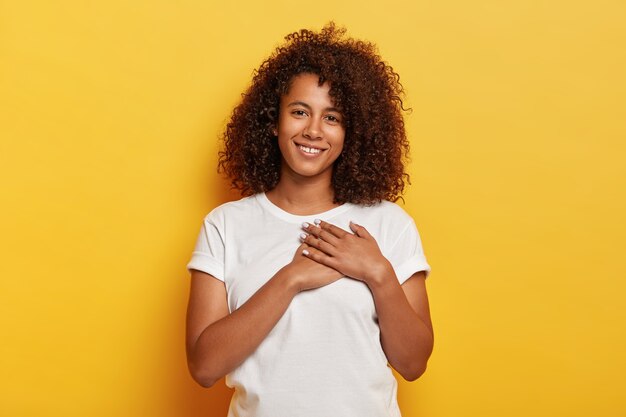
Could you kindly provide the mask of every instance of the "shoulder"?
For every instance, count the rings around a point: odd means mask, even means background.
[[[372,205],[356,205],[350,214],[351,220],[365,227],[376,240],[383,251],[389,250],[395,246],[399,240],[404,239],[407,233],[411,234],[416,228],[413,219],[402,207],[395,203],[388,201],[382,201]]]
[[[413,219],[402,207],[395,203],[385,200],[371,205],[359,205],[355,206],[355,210],[358,211],[361,216],[368,218],[368,220],[373,221],[387,225],[396,225],[399,227],[407,226],[409,224],[413,223]]]
[[[216,207],[207,214],[204,219],[205,223],[207,222],[215,224],[222,224],[229,219],[234,219],[241,218],[245,216],[250,216],[252,210],[258,205],[257,200],[257,195],[252,195],[241,199],[224,203]]]
[[[404,220],[411,219],[410,215],[400,206],[397,203],[384,200],[377,204],[380,210],[391,215],[399,216],[399,218]]]

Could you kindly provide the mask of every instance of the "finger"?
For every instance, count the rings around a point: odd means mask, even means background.
[[[303,243],[299,245],[294,254],[293,260],[294,258],[294,260],[299,256],[301,256],[303,252],[309,246],[305,243]]]
[[[335,246],[330,243],[316,237],[316,236],[303,233],[300,237],[304,243],[317,249],[322,251],[328,255],[333,256],[336,254],[336,250]]]
[[[329,243],[334,246],[337,246],[339,239],[336,237],[331,233],[318,227],[315,231],[318,238],[324,241]]]
[[[302,227],[306,231],[312,235],[325,241],[335,246],[336,246],[338,242],[338,238],[330,232],[321,228],[321,227],[317,226],[307,223],[303,223]]]
[[[310,246],[302,251],[303,255],[323,265],[336,269],[337,264],[336,259],[319,250],[314,247]]]
[[[351,230],[358,236],[364,238],[370,238],[372,237],[370,233],[368,232],[366,228],[351,221],[349,225]]]
[[[348,232],[332,224],[316,219],[315,222],[318,226],[320,228],[325,231],[329,232],[334,236],[341,239],[343,237],[348,234]]]

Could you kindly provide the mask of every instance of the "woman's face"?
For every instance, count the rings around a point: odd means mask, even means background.
[[[300,180],[305,178],[331,181],[333,165],[341,153],[344,144],[345,130],[342,119],[342,115],[334,105],[329,94],[330,84],[318,85],[319,75],[304,73],[293,77],[288,93],[281,97],[278,124],[275,132],[278,137],[278,143],[282,155],[281,180],[288,176]]]

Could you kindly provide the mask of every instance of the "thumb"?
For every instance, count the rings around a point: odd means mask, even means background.
[[[349,228],[358,236],[364,238],[370,238],[371,236],[370,234],[365,227],[362,226],[357,224],[352,221],[350,221]]]

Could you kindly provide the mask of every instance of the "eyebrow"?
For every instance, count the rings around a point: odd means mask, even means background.
[[[304,102],[300,101],[295,101],[288,104],[287,107],[300,106],[302,106],[310,110],[311,106]],[[341,113],[341,112],[338,108],[334,107],[328,107],[323,110],[326,111]]]

